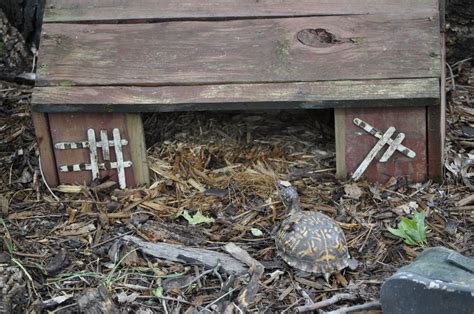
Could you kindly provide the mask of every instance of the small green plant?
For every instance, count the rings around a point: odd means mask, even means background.
[[[419,212],[415,211],[412,220],[403,216],[398,224],[396,229],[390,227],[389,226],[387,230],[394,235],[399,237],[403,239],[406,244],[414,246],[423,246],[427,244],[426,239],[426,231],[427,227],[425,225],[425,212],[423,211]]]
[[[157,288],[152,291],[153,295],[157,297],[158,298],[162,297],[163,295],[163,288],[161,287],[159,287]]]
[[[102,282],[103,284],[109,291],[112,290],[112,286],[118,282],[124,279],[127,275],[127,270],[121,269],[121,265],[124,260],[131,254],[137,251],[137,249],[133,249],[125,254],[118,262],[116,262],[111,270],[105,277]]]
[[[14,250],[15,250],[13,242],[5,221],[1,218],[0,219],[0,223],[3,227],[4,231],[3,237],[3,241],[7,250],[11,257],[12,256],[13,258]]]

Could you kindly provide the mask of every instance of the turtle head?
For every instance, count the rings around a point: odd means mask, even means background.
[[[286,208],[290,210],[290,212],[295,212],[293,211],[299,210],[299,197],[296,188],[286,181],[282,181],[278,180],[276,183],[276,186],[278,194]]]

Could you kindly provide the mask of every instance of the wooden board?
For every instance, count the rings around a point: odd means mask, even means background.
[[[32,100],[33,110],[43,112],[87,112],[108,111],[112,110],[126,112],[209,110],[248,109],[251,105],[255,109],[300,108],[304,109],[328,107],[408,106],[419,105],[434,105],[439,104],[439,79],[431,79],[382,80],[360,81],[341,81],[286,83],[214,85],[192,86],[136,87],[35,87]]]
[[[128,135],[130,139],[129,144],[130,154],[133,165],[132,165],[135,183],[137,186],[142,185],[149,184],[150,181],[149,176],[149,171],[147,161],[147,154],[144,131],[142,120],[140,114],[126,114],[125,119],[127,130]]]
[[[441,84],[440,92],[441,106],[429,107],[427,111],[428,133],[427,145],[428,155],[428,173],[430,177],[439,181],[443,180],[443,171],[444,167],[443,162],[446,127],[446,83],[445,44],[445,34],[441,33],[441,39],[442,67],[440,80]]]
[[[405,177],[410,181],[419,182],[426,179],[428,171],[428,161],[426,145],[427,137],[427,126],[426,107],[411,107],[409,108],[362,108],[338,109],[336,115],[336,150],[338,175],[344,177],[354,172],[378,140],[354,124],[353,119],[358,118],[377,128],[383,133],[391,126],[396,128],[396,134],[403,132],[406,136],[402,144],[414,151],[416,155],[415,159],[411,159],[396,151],[393,156],[385,163],[377,162],[387,147],[379,155],[369,166],[363,176],[370,181],[384,183],[391,177]]]
[[[189,19],[242,18],[257,17],[308,16],[316,15],[381,14],[388,14],[406,17],[410,16],[427,17],[436,15],[438,11],[438,0],[342,0],[296,0],[292,1],[270,0],[181,0],[179,2],[168,0],[52,0],[47,0],[44,22],[88,22],[125,20],[127,21]]]
[[[402,78],[427,78],[440,76],[439,22],[437,17],[423,19],[403,17],[392,19],[385,16],[335,16],[280,19],[259,19],[213,22],[169,22],[153,24],[86,25],[68,24],[44,24],[37,74],[37,86],[58,85],[62,86],[79,85],[138,85],[143,86],[176,85],[323,81],[328,80],[356,80]],[[309,29],[324,29],[335,35],[339,43],[321,44],[315,38],[314,34],[298,39],[298,32]]]
[[[83,141],[87,139],[87,129],[90,128],[94,129],[98,139],[100,130],[107,130],[110,140],[112,137],[112,129],[117,127],[120,131],[121,137],[130,141],[138,141],[141,139],[130,138],[127,128],[126,119],[126,115],[122,113],[85,113],[81,114],[67,113],[56,113],[54,114],[49,114],[49,121],[51,134],[53,145],[59,142],[70,142]],[[90,163],[90,153],[88,149],[84,149],[64,150],[54,149],[54,153],[56,162],[56,170],[59,166],[83,163]],[[58,172],[59,182],[62,184],[89,184],[92,179],[92,175],[91,171],[83,171],[79,172]],[[134,173],[133,168],[129,167],[125,171],[127,186],[135,186]],[[100,177],[110,176],[111,180],[118,182],[117,170],[100,171]],[[130,151],[131,143],[123,147],[123,157],[125,161],[129,161],[132,157]],[[111,161],[116,161],[114,149],[110,149]],[[102,155],[99,149],[99,162],[103,162]],[[145,163],[144,167],[147,168]]]
[[[58,178],[56,168],[55,158],[53,150],[53,146],[49,127],[48,114],[36,112],[32,112],[31,114],[35,130],[38,148],[40,155],[41,168],[42,172],[43,178],[50,187],[58,186]]]

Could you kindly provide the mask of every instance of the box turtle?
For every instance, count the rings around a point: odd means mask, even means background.
[[[296,189],[287,182],[283,181],[277,181],[277,187],[278,193],[284,204],[289,210],[288,216],[275,231],[274,235],[277,251],[286,263],[295,268],[307,272],[321,274],[328,280],[330,274],[337,272],[349,266],[350,259],[344,233],[335,221],[322,213],[306,211],[301,210],[299,202],[299,197]]]

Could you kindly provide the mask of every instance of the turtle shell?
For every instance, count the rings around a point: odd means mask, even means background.
[[[322,274],[329,274],[334,273],[348,266],[350,257],[348,251],[344,233],[334,220],[323,214],[316,212],[311,212],[299,211],[286,218],[276,232],[275,237],[275,241],[278,253],[286,263],[295,268],[307,272]]]

